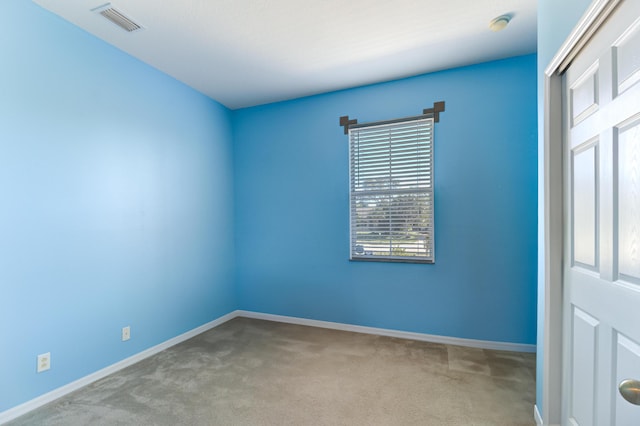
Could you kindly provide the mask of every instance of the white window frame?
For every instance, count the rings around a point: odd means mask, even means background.
[[[349,138],[349,150],[350,260],[421,263],[435,263],[434,198],[433,148],[434,144],[434,118],[431,114],[395,120],[350,126],[348,130]]]

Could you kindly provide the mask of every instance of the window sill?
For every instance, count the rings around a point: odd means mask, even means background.
[[[428,264],[434,264],[435,262],[434,260],[420,259],[395,258],[379,258],[367,256],[368,257],[353,257],[349,259],[349,261],[360,262],[375,262],[398,263],[407,263]]]

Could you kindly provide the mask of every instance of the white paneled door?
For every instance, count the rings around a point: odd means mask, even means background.
[[[563,424],[584,426],[599,425],[640,426],[640,394],[640,368],[640,0],[625,0],[617,8],[573,62],[564,76],[565,133],[564,166],[565,172],[564,197],[565,201],[564,302],[564,343]]]

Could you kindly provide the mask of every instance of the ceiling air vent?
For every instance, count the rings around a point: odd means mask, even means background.
[[[104,5],[91,10],[98,13],[101,15],[128,32],[132,32],[137,31],[142,29],[142,26],[136,23],[131,19],[124,15],[124,14],[113,7],[108,3]]]

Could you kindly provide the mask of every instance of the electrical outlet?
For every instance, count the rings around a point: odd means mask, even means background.
[[[41,354],[37,356],[37,373],[40,373],[49,370],[51,365],[51,356],[50,352],[42,354]]]
[[[122,328],[122,341],[126,341],[130,339],[130,326],[127,326]]]

